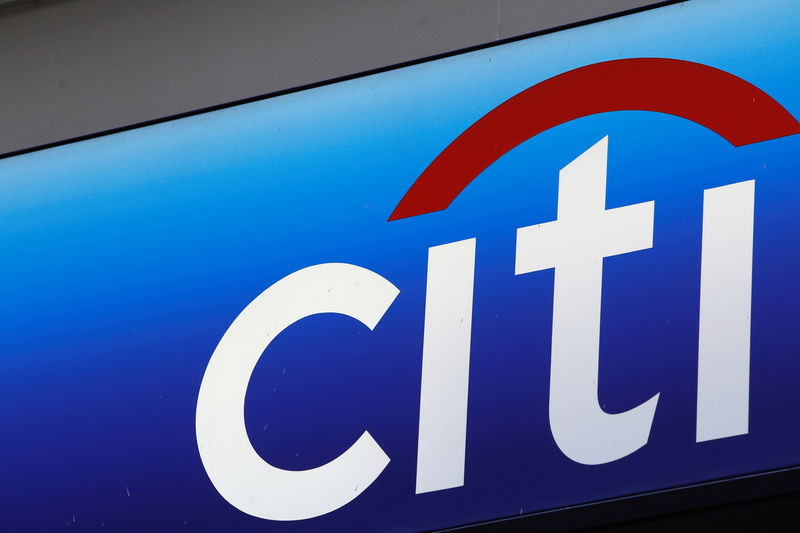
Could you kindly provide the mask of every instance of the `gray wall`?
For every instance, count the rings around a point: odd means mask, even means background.
[[[295,0],[82,0],[18,1],[0,0],[0,154],[349,74],[471,46],[655,3],[641,0]]]

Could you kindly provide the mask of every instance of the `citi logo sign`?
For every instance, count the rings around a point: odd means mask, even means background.
[[[373,330],[401,291],[380,274],[353,264],[329,263],[310,266],[285,276],[256,297],[231,324],[211,357],[200,387],[196,415],[196,436],[202,462],[213,485],[228,502],[247,514],[271,520],[303,520],[331,512],[354,500],[374,482],[389,463],[390,458],[367,430],[338,458],[310,470],[290,471],[271,466],[254,451],[245,429],[244,402],[251,375],[262,354],[269,358],[269,344],[278,334],[302,318],[323,312],[351,316]],[[549,428],[560,451],[574,462],[594,466],[619,460],[646,445],[659,401],[658,394],[628,411],[610,415],[598,403],[598,384],[603,258],[652,248],[655,201],[606,209],[607,161],[614,140],[604,137],[591,146],[576,147],[576,157],[559,172],[556,220],[516,229],[515,276],[548,269],[555,269],[550,373]],[[389,218],[389,223],[444,209],[492,163],[523,142],[562,123],[593,114],[626,110],[653,111],[686,118],[710,129],[737,147],[799,133],[800,125],[780,104],[750,83],[715,68],[679,60],[641,58],[593,64],[550,78],[510,98],[472,125],[443,150],[406,193]],[[748,433],[751,304],[755,181],[750,179],[703,191],[696,442],[719,439]],[[416,481],[416,494],[451,489],[464,485],[476,238],[431,247],[428,252]]]

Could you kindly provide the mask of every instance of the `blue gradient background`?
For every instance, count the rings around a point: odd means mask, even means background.
[[[446,211],[387,223],[394,206],[433,158],[468,126],[504,100],[539,81],[581,65],[622,57],[668,57],[696,61],[726,70],[758,86],[800,118],[800,5],[793,1],[697,0],[593,25],[0,161],[0,349],[0,522],[5,530],[160,530],[233,531],[419,530],[462,524],[800,464],[800,329],[795,325],[800,314],[800,135],[735,149],[711,131],[680,118],[644,112],[601,114],[561,125],[517,147],[486,170]],[[258,364],[248,390],[245,416],[251,442],[266,460],[285,469],[307,469],[333,459],[367,429],[392,459],[385,471],[357,500],[330,515],[294,523],[269,522],[245,515],[225,502],[208,480],[197,452],[194,430],[196,400],[204,369],[217,343],[238,313],[265,288],[296,269],[322,262],[350,262],[381,273],[402,291],[374,332],[346,316],[324,315],[307,318],[279,335]],[[654,248],[605,260],[601,333],[600,402],[608,412],[624,411],[661,392],[648,445],[620,461],[593,467],[573,463],[559,452],[548,429],[547,408],[553,272],[514,276],[515,228],[555,219],[558,170],[608,133],[609,143],[608,208],[655,200]],[[703,189],[755,178],[756,182],[749,435],[695,444],[701,218]],[[414,494],[427,247],[476,236],[477,240],[465,486],[420,496]]]

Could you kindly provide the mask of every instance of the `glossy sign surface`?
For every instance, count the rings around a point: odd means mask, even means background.
[[[0,160],[0,422],[1,522],[7,530],[88,530],[397,531],[436,529],[800,465],[800,327],[800,181],[799,5],[791,1],[696,0],[613,20],[147,127]],[[304,486],[294,472],[325,473]],[[242,473],[227,460],[245,456]]]

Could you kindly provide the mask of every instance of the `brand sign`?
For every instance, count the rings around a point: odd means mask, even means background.
[[[800,203],[800,63],[795,36],[800,10],[793,2],[696,1],[2,160],[0,164],[0,244],[3,248],[2,374],[6,517],[13,527],[195,528],[202,530],[418,530],[451,527],[800,465],[799,393]]]

